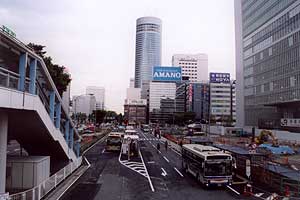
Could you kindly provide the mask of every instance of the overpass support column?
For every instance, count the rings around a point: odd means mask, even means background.
[[[60,128],[61,116],[61,103],[59,102],[57,102],[55,106],[55,110],[56,116],[55,124],[56,128],[60,129],[58,128]]]
[[[80,155],[80,142],[79,139],[76,143],[76,148],[75,146],[76,150],[76,156],[79,157]]]
[[[23,91],[25,90],[25,82],[26,74],[27,58],[28,57],[27,53],[25,53],[21,55],[19,59],[19,74],[20,78],[19,76],[18,86],[18,90]]]
[[[54,113],[55,109],[54,111],[55,103],[55,92],[53,91],[50,92],[49,103],[49,105],[50,109],[49,107],[50,113],[49,112],[50,116],[50,117],[53,122],[54,122]]]
[[[65,135],[64,136],[67,144],[69,145],[69,131],[70,133],[69,126],[70,128],[69,124],[70,124],[68,119],[65,123]]]
[[[30,79],[29,92],[32,94],[36,94],[36,74],[37,60],[35,59],[33,59],[30,64]]]
[[[70,130],[70,137],[69,144],[69,148],[73,149],[74,141],[74,131],[73,126]]]
[[[0,194],[3,193],[5,193],[6,171],[7,149],[7,144],[8,126],[8,117],[7,113],[3,112],[0,112]]]

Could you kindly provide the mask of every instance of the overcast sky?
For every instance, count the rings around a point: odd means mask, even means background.
[[[25,43],[33,42],[47,46],[48,55],[52,56],[56,63],[67,66],[72,76],[71,95],[85,94],[85,87],[91,85],[106,87],[106,107],[119,112],[123,112],[123,104],[130,77],[134,77],[135,53],[135,31],[136,19],[143,16],[154,16],[162,19],[162,65],[171,65],[172,55],[178,53],[208,53],[209,72],[230,72],[235,78],[234,55],[234,19],[233,0],[106,0],[41,0],[1,0],[0,7],[0,25],[5,25],[9,27],[16,33],[18,38]]]

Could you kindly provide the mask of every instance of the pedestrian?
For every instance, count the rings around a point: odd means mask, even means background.
[[[165,149],[167,152],[168,146],[168,141],[166,139],[165,144]]]
[[[160,143],[158,141],[157,146],[157,152],[161,151],[160,150]]]
[[[179,143],[180,147],[184,146],[183,145],[183,141],[181,139]]]

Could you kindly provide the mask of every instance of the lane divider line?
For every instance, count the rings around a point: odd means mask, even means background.
[[[82,155],[83,155],[96,145],[101,142],[107,138],[108,134],[106,135],[101,138],[95,143],[83,152]]]
[[[169,160],[164,156],[163,157],[169,164]]]
[[[226,187],[238,195],[240,195],[240,193],[231,187],[229,186]]]
[[[182,173],[175,167],[174,166],[175,171],[182,177],[184,177]]]

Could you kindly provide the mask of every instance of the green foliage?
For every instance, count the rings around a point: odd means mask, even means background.
[[[51,57],[46,55],[47,52],[44,50],[45,46],[32,43],[29,43],[28,46],[33,49],[33,51],[37,54],[43,59],[46,66],[58,91],[61,96],[63,92],[66,91],[67,87],[69,84],[71,80],[70,74],[69,74],[65,72],[65,67],[57,64],[54,64]]]
[[[87,119],[87,115],[84,113],[77,113],[75,114],[74,114],[71,116],[72,120],[76,121],[81,124],[81,123],[85,123]]]

